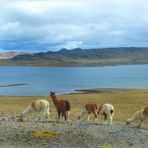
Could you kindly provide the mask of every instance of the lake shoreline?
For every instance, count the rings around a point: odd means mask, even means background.
[[[148,90],[148,88],[86,88],[88,89],[84,88],[86,89],[78,89],[65,93],[58,93],[56,92],[58,96],[72,95],[87,94],[92,94],[99,93],[97,94],[102,93],[108,93],[114,91],[120,91],[124,92],[129,91],[137,91],[135,90],[140,91]],[[47,97],[47,95],[0,95],[0,97]],[[30,85],[28,84],[19,84],[21,85],[17,84],[19,85],[14,86],[16,85],[12,86],[13,85],[9,86],[3,86],[6,87],[15,87],[25,85]]]
[[[60,95],[78,94],[90,94],[93,93],[91,94],[96,93],[100,93],[114,91],[127,91],[132,90],[130,91],[139,90],[148,90],[148,88],[90,88],[86,89],[77,89],[73,91],[75,92],[71,93],[64,93]]]

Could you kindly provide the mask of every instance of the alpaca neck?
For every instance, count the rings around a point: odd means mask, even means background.
[[[59,100],[55,97],[57,96],[52,96],[52,100],[55,106],[57,105],[58,101]]]
[[[99,114],[102,108],[102,106],[105,104],[101,104],[98,110],[98,114]]]
[[[21,113],[21,117],[27,116],[26,115],[31,113],[32,111],[33,113],[33,110],[31,106],[29,106]]]

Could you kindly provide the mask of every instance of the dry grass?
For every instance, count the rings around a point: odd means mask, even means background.
[[[87,103],[91,102],[96,103],[99,105],[103,103],[110,103],[114,105],[115,109],[115,116],[114,118],[116,122],[125,122],[125,120],[131,116],[135,111],[142,108],[147,105],[148,105],[148,89],[133,89],[135,90],[128,89],[124,90],[114,89],[99,89],[99,91],[95,93],[83,94],[76,94],[62,95],[57,97],[60,99],[66,99],[70,101],[71,105],[71,118],[76,119],[77,115],[83,106]],[[51,112],[51,116],[54,117],[56,116],[56,112],[50,97],[48,96],[25,97],[6,96],[0,96],[0,112],[4,112],[13,113],[19,114],[22,111],[34,100],[39,99],[47,99],[50,103]]]

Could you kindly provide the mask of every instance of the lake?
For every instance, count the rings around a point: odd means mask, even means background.
[[[70,93],[77,89],[94,88],[148,88],[148,65],[124,65],[120,66],[116,66],[94,67],[38,67],[8,66],[4,66],[0,67],[0,95],[23,96],[45,95],[49,95],[50,91],[53,90],[59,94],[64,93]]]

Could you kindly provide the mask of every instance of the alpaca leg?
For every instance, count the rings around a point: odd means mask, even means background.
[[[108,117],[106,117],[108,116],[104,117],[104,125],[108,125],[107,124]],[[106,118],[106,119],[105,120],[105,118]]]
[[[110,115],[108,115],[109,123],[109,125],[112,125],[112,116]]]
[[[113,122],[114,113],[114,111],[111,115],[112,119]]]
[[[69,122],[69,116],[70,112],[66,111],[68,112],[65,112],[65,117],[67,122]]]
[[[64,118],[66,122],[67,120],[67,114],[68,113],[64,112]]]
[[[49,117],[49,107],[48,105],[44,111],[44,117],[47,118]]]
[[[90,113],[88,113],[88,118],[87,118],[89,122],[90,118]]]
[[[98,122],[102,124],[102,123],[104,120],[104,116],[101,112],[98,119]]]
[[[67,116],[67,121],[69,122],[70,111],[68,111],[66,112]]]
[[[58,121],[59,123],[60,119],[61,112],[58,112]]]
[[[98,123],[98,118],[99,117],[95,118],[95,123]]]
[[[101,112],[99,116],[99,122],[103,124],[107,125],[107,116],[105,112]]]
[[[107,122],[109,117],[109,113],[108,112],[104,112],[103,114],[104,118],[104,124],[107,125]]]
[[[144,120],[145,119],[141,119],[139,123],[136,127],[139,128],[141,128],[142,124]]]
[[[43,115],[44,119],[48,119],[48,116],[45,109],[43,112]]]
[[[98,118],[97,112],[95,112],[95,111],[93,112],[95,119],[96,124],[98,120]]]
[[[135,127],[140,128],[141,128],[142,122],[141,120],[140,123]]]
[[[62,117],[63,123],[65,120],[65,114],[66,113],[62,112]]]
[[[113,120],[110,121],[113,121],[114,113],[114,111],[111,115],[111,119]]]
[[[40,115],[40,113],[38,112],[36,112],[36,118],[37,122],[41,120]]]

